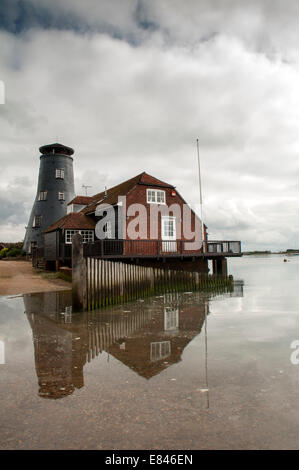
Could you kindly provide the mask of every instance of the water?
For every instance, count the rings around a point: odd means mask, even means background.
[[[236,287],[235,292],[210,297],[196,293],[170,294],[132,303],[97,313],[79,315],[71,313],[69,293],[32,294],[21,297],[0,297],[0,337],[5,347],[5,364],[0,365],[0,449],[239,449],[298,448],[297,430],[299,426],[299,366],[291,363],[291,342],[299,338],[298,285],[299,257],[292,256],[286,264],[281,256],[243,257],[230,261],[230,271],[236,279],[243,279],[246,285]]]

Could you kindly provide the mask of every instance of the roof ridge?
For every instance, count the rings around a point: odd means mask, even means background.
[[[65,215],[58,220],[54,223],[52,224],[44,230],[44,233],[50,232],[57,229],[62,228],[64,228],[65,224],[66,223],[67,223],[69,219],[87,218],[87,221],[89,218],[91,223],[93,221],[81,211],[77,212],[69,212],[71,213]]]
[[[111,193],[114,191],[119,187],[127,185],[128,183],[132,182],[132,184],[140,182],[140,180],[144,172],[143,172],[139,174],[122,182],[105,190],[95,194],[94,196],[91,196],[91,202],[83,209],[82,210],[83,213],[87,213],[89,206],[91,206],[97,203],[99,203],[99,199],[103,197],[107,190],[107,194],[109,197],[109,193]]]

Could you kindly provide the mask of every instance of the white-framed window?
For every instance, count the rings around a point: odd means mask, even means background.
[[[63,311],[64,317],[64,323],[72,323],[72,306],[66,306],[65,309],[64,313]]]
[[[60,179],[64,179],[64,169],[56,169],[55,176],[56,178]]]
[[[165,204],[166,203],[165,196],[165,191],[161,190],[153,189],[147,189],[147,203],[161,204]]]
[[[82,235],[82,239],[83,243],[92,243],[94,240],[94,234],[93,230],[81,230],[80,233]]]
[[[47,198],[47,191],[40,191],[38,197],[38,201],[45,201]]]
[[[65,197],[64,192],[58,192],[58,200],[63,201],[65,200]]]
[[[170,331],[177,330],[179,325],[179,309],[177,308],[165,307],[164,310],[164,330],[166,331]]]
[[[36,215],[34,218],[33,223],[33,227],[35,228],[39,228],[41,225],[41,218],[43,218],[39,215]]]
[[[160,360],[169,356],[170,356],[171,352],[171,345],[170,341],[162,341],[160,342],[152,342],[150,345],[150,360],[153,362]]]
[[[82,235],[82,239],[83,243],[93,243],[94,241],[94,231],[92,230],[80,230],[66,229],[65,232],[65,243],[67,244],[71,244],[72,242],[72,238],[76,233],[80,233]]]
[[[72,243],[72,239],[73,235],[76,235],[74,234],[79,233],[79,230],[72,230],[68,229],[70,230],[65,230],[65,242],[66,244],[70,244]]]
[[[165,252],[176,252],[177,250],[176,233],[176,218],[172,216],[162,216],[161,223],[162,246],[162,251]]]
[[[176,228],[175,217],[167,216],[162,216],[162,239],[165,240],[172,240],[176,239]]]
[[[111,221],[107,221],[103,227],[104,237],[106,239],[111,239],[112,237],[112,232]]]

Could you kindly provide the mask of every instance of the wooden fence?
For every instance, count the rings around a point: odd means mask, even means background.
[[[212,291],[225,287],[232,288],[233,282],[231,277],[218,277],[201,274],[197,272],[179,271],[134,265],[120,262],[115,262],[88,257],[86,260],[87,298],[87,309],[90,310],[101,307],[125,302],[168,292],[193,291],[197,290]]]
[[[73,238],[72,254],[73,260],[72,280],[73,286],[73,305],[74,309],[92,310],[100,307],[117,304],[168,292],[193,291],[198,290],[213,291],[226,288],[233,291],[233,277],[212,276],[195,272],[148,267],[120,262],[105,260],[93,257],[84,257],[81,235],[77,234]]]

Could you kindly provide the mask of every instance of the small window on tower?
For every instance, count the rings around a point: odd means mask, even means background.
[[[42,227],[41,226],[41,217],[40,215],[36,215],[34,218],[33,223],[33,227],[36,228]]]
[[[38,201],[45,201],[47,198],[47,191],[40,191],[38,197]]]
[[[59,179],[64,179],[64,169],[56,169],[56,178]]]
[[[65,197],[64,192],[58,192],[58,200],[63,201],[65,200]]]

